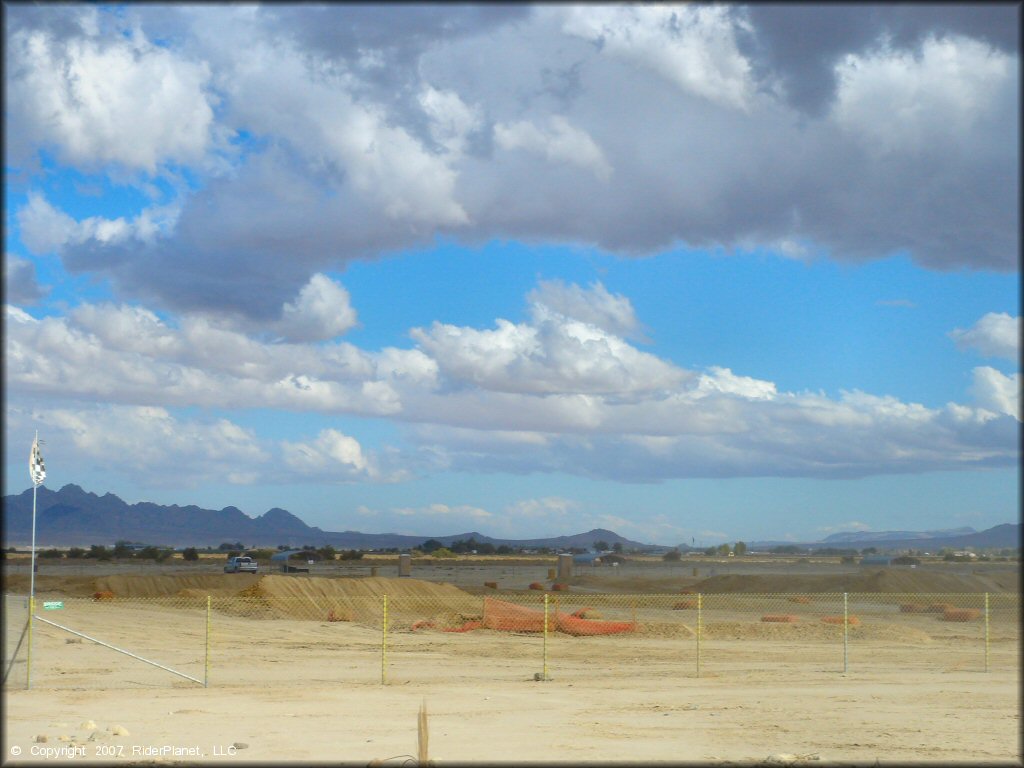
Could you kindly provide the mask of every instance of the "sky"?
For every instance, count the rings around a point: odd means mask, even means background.
[[[238,508],[253,518],[277,506],[324,530],[533,538],[605,528],[644,543],[709,545],[740,540],[816,541],[841,531],[980,529],[1020,519],[1020,5],[552,5],[30,4],[4,4],[4,494],[31,488],[26,462],[38,430],[52,490],[69,483],[128,501]]]

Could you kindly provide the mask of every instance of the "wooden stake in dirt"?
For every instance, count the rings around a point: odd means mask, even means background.
[[[417,764],[421,766],[425,766],[429,764],[428,749],[429,736],[426,704],[424,699],[421,705],[418,718],[418,743]]]

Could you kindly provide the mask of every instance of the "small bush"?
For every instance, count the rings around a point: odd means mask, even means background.
[[[796,615],[788,614],[780,615],[777,614],[773,615],[765,615],[761,617],[761,622],[791,623],[795,623],[799,620]]]
[[[843,625],[844,621],[844,616],[825,616],[820,619],[824,623],[838,625]],[[859,617],[850,615],[846,620],[849,626],[856,626],[860,624]]]
[[[190,562],[194,562],[199,560],[199,553],[195,547],[190,547],[185,549],[184,548],[182,555],[184,560]]]
[[[84,557],[86,554],[86,550],[80,547],[71,547],[68,552],[67,555],[68,558],[78,559]]]
[[[432,557],[442,559],[449,559],[458,557],[455,553],[445,547],[441,547],[434,550],[430,553]]]
[[[665,553],[662,557],[663,561],[667,562],[671,562],[680,561],[682,556],[680,551],[677,548]]]
[[[529,584],[529,590],[539,590],[543,591],[545,588],[544,584],[537,582],[533,582]]]
[[[49,549],[43,550],[38,553],[38,558],[56,559],[60,559],[64,556],[62,551],[58,549],[53,548]]]
[[[697,607],[696,601],[686,600],[675,603],[672,608],[674,610],[684,610],[693,609]]]
[[[339,556],[341,560],[345,561],[358,560],[362,559],[364,553],[359,550],[347,550],[341,552]]]

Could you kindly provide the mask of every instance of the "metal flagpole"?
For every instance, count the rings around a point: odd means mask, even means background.
[[[35,608],[34,601],[34,592],[36,549],[36,520],[37,492],[38,486],[45,480],[45,465],[39,449],[38,431],[36,431],[30,455],[29,467],[30,475],[33,485],[32,541],[31,543],[30,580],[28,648],[26,686],[27,690],[31,685],[32,626]]]

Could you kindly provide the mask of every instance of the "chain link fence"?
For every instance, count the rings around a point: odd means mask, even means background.
[[[599,674],[621,678],[768,675],[778,679],[797,679],[808,671],[854,675],[884,673],[888,668],[1014,673],[1019,669],[1020,599],[1017,593],[945,594],[840,593],[830,594],[596,594],[538,591],[436,594],[347,595],[343,594],[268,595],[256,586],[237,595],[206,595],[192,589],[166,597],[122,598],[108,594],[35,600],[35,618],[29,629],[27,596],[4,595],[4,687],[81,688],[227,686],[239,684],[246,667],[258,665],[265,685],[329,684],[451,681],[453,675],[480,680],[482,666],[488,679],[514,681]],[[457,659],[456,668],[431,661]]]

